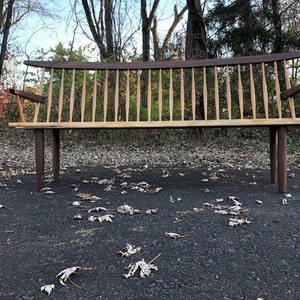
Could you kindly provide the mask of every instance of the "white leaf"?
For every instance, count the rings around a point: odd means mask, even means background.
[[[176,240],[176,239],[184,237],[184,236],[181,235],[177,233],[169,232],[165,232],[165,236],[172,238]]]
[[[56,276],[57,279],[58,277],[61,284],[62,285],[66,286],[65,282],[69,279],[72,274],[78,274],[83,270],[91,270],[91,268],[82,267],[78,266],[74,266],[74,267],[67,268],[63,270],[59,273]]]
[[[152,269],[154,270],[158,270],[158,268],[153,264],[147,264],[142,258],[142,260],[135,263],[129,265],[127,268],[130,271],[126,274],[124,274],[125,278],[127,278],[132,277],[139,268],[140,268],[140,276],[143,278],[150,275]]]
[[[116,253],[123,255],[122,256],[127,258],[130,256],[131,256],[136,253],[140,252],[141,248],[142,247],[137,247],[128,243],[126,244],[126,248],[127,252],[126,250],[125,252],[121,250]]]
[[[80,201],[75,201],[71,204],[74,206],[80,206],[82,202]]]
[[[101,200],[101,198],[97,196],[92,196],[88,198],[90,199],[88,200],[94,201]]]
[[[98,217],[98,221],[101,222],[105,221],[108,222],[113,222],[112,218],[114,217],[114,216],[110,214],[106,214],[106,215]]]
[[[234,218],[230,218],[229,224],[228,225],[232,227],[244,224],[249,224],[252,222],[246,219],[240,219]]]
[[[55,285],[53,284],[48,284],[50,285],[45,285],[41,287],[41,291],[47,293],[49,295],[50,295],[52,291],[55,287]]]
[[[94,211],[98,211],[96,212],[101,211],[109,211],[104,207],[94,207],[96,208],[92,208],[88,210],[88,213],[90,213]]]
[[[65,282],[69,279],[72,274],[79,274],[81,269],[81,267],[77,266],[74,267],[66,268],[56,275],[56,278],[59,278],[60,282],[62,285],[66,285]]]
[[[48,194],[54,194],[56,192],[49,190],[44,193]]]
[[[82,219],[82,215],[78,213],[79,214],[74,215],[73,219],[78,220]]]
[[[134,208],[126,204],[123,205],[117,208],[117,212],[123,214],[128,214],[132,215],[136,213],[138,213],[141,211],[134,209],[132,209]]]

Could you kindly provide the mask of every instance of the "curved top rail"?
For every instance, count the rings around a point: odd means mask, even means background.
[[[100,70],[133,70],[156,69],[174,69],[198,67],[204,67],[240,65],[260,63],[266,63],[276,61],[287,60],[296,58],[300,58],[300,52],[286,52],[288,53],[270,54],[240,57],[222,58],[208,59],[196,60],[174,61],[145,62],[130,62],[126,63],[116,62],[76,62],[54,61],[40,61],[28,60],[24,61],[24,64],[29,66],[50,68],[57,69]]]

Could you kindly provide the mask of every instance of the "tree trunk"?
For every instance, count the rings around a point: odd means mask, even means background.
[[[186,37],[186,60],[195,59],[207,58],[208,54],[207,47],[207,41],[205,24],[203,16],[203,12],[201,6],[201,0],[187,0],[188,14],[187,28]]]
[[[202,59],[208,57],[208,53],[206,32],[205,23],[203,16],[203,11],[201,5],[201,0],[187,0],[188,13],[188,17],[186,37],[186,60],[197,59]],[[203,95],[200,91],[196,90],[196,117],[204,119],[204,110]],[[203,134],[203,130],[200,130],[200,128],[195,128],[194,134],[198,136]],[[198,78],[200,78],[204,75],[198,72],[194,75]]]
[[[142,55],[143,61],[149,61],[150,59],[150,40],[151,26],[153,21],[155,17],[156,11],[158,7],[160,0],[155,0],[151,9],[149,16],[148,17],[147,10],[147,5],[146,0],[141,0],[141,9],[142,29],[142,46],[143,50],[142,51]]]
[[[0,23],[4,23],[3,35],[2,39],[0,57],[0,77],[2,76],[3,70],[3,66],[7,49],[7,45],[9,34],[10,27],[11,25],[11,21],[13,9],[14,0],[9,0],[7,9],[7,13],[5,23],[2,19]],[[3,14],[1,10],[1,17],[3,17]],[[3,10],[3,5],[2,8]]]
[[[284,44],[282,40],[282,33],[281,16],[279,10],[279,1],[277,0],[271,0],[272,8],[273,19],[273,23],[275,35],[273,47],[273,52],[275,53],[279,53],[284,52]]]
[[[104,3],[105,9],[105,24],[106,32],[105,30],[106,36],[106,38],[107,52],[109,56],[115,56],[114,53],[114,49],[113,30],[113,7],[112,0],[105,0],[105,5]]]

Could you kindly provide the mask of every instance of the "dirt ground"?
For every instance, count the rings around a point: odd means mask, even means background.
[[[59,183],[47,182],[45,190],[36,192],[34,175],[0,178],[1,187],[0,202],[0,299],[203,299],[244,299],[295,300],[300,299],[300,227],[300,172],[295,170],[288,180],[288,191],[286,195],[279,194],[277,186],[270,183],[268,170],[242,170],[194,168],[145,168],[141,166],[135,166],[130,169],[94,168],[69,169],[62,175]],[[147,264],[151,262],[157,269],[151,269],[149,276],[142,278],[139,270],[127,279],[124,275],[130,271],[126,267],[143,259]],[[89,269],[73,275],[62,286],[57,276],[62,270],[75,266]],[[140,247],[140,251],[126,258],[124,253],[128,244]],[[112,222],[89,221],[90,216],[99,217],[109,214]],[[132,215],[118,212],[125,204],[136,210]],[[40,287],[54,283],[54,288],[49,296]],[[233,226],[238,219],[246,223]],[[88,211],[99,207],[98,211]]]

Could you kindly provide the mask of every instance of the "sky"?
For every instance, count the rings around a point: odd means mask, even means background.
[[[44,49],[46,50],[57,45],[59,41],[67,46],[71,42],[74,37],[74,32],[75,24],[71,6],[73,5],[73,0],[62,1],[60,0],[52,0],[46,1],[44,0],[44,7],[51,13],[55,14],[56,18],[45,17],[34,14],[27,17],[23,20],[21,25],[14,29],[12,42],[19,46],[24,53],[24,59],[33,59],[37,50]],[[157,15],[159,20],[159,31],[163,34],[171,24],[173,20],[173,10],[175,2],[179,2],[178,7],[178,12],[183,6],[182,1],[172,0],[161,0],[161,1]],[[77,28],[77,33],[75,36],[75,47],[78,47],[92,42],[88,39],[81,33],[81,28]],[[135,10],[133,11],[136,16],[132,19],[138,19],[140,12],[140,0],[130,0],[127,5],[135,5]]]

